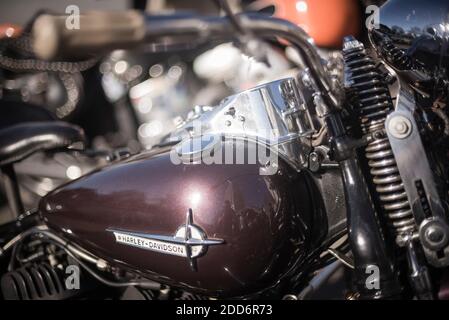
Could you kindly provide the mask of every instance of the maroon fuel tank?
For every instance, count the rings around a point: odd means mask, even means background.
[[[234,165],[207,164],[173,164],[168,149],[156,152],[142,154],[102,169],[64,186],[47,195],[40,203],[40,212],[45,222],[49,227],[85,249],[117,266],[163,283],[206,295],[226,297],[248,295],[272,286],[303,267],[307,255],[319,245],[325,235],[327,228],[325,212],[314,198],[316,191],[306,172],[299,173],[279,159],[277,174],[271,175],[260,175],[261,164]]]

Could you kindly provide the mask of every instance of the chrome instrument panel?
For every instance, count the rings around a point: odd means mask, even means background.
[[[173,141],[202,136],[220,136],[255,140],[277,150],[278,154],[290,163],[295,169],[299,170],[307,165],[307,158],[312,149],[310,142],[311,135],[317,131],[311,115],[311,108],[308,108],[308,102],[313,101],[312,95],[305,97],[306,90],[300,90],[304,85],[300,79],[289,78],[271,82],[226,98],[217,106],[213,108],[196,108],[197,112],[192,113],[190,117],[185,121],[171,137]]]

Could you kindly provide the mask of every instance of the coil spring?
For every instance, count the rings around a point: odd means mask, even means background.
[[[413,231],[416,225],[413,216],[391,147],[384,129],[386,117],[394,108],[388,88],[374,62],[366,53],[363,44],[352,38],[347,38],[343,52],[345,64],[346,81],[357,96],[358,105],[356,111],[364,134],[376,133],[376,139],[368,144],[365,151],[372,178],[381,204],[387,217],[387,222],[396,236]]]
[[[416,67],[413,63],[410,57],[406,55],[406,54],[402,49],[398,48],[394,45],[390,39],[385,39],[382,43],[382,49],[385,55],[390,62],[397,68],[401,70],[409,70],[416,69]]]

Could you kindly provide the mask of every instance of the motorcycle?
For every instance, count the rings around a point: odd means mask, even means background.
[[[60,299],[98,297],[124,299],[137,296],[143,299],[311,299],[328,286],[331,277],[342,273],[343,289],[331,292],[336,299],[447,299],[447,268],[449,264],[448,187],[448,164],[449,120],[446,108],[448,89],[448,3],[438,0],[426,1],[389,0],[371,20],[367,46],[350,35],[343,42],[344,77],[329,70],[307,34],[294,23],[260,14],[234,14],[223,0],[224,17],[189,15],[154,16],[135,11],[116,13],[97,12],[80,16],[80,29],[65,29],[65,17],[41,15],[33,25],[34,51],[42,59],[81,58],[115,49],[135,48],[149,43],[156,52],[180,45],[194,46],[213,41],[227,41],[237,36],[243,52],[264,63],[269,42],[289,43],[299,55],[299,72],[296,76],[270,82],[228,97],[215,106],[197,106],[173,131],[150,150],[134,155],[117,156],[101,168],[59,187],[42,198],[37,209],[18,216],[15,222],[0,227],[1,290],[5,299]],[[75,126],[57,122],[13,125],[0,131],[0,164],[10,204],[20,214],[21,203],[14,172],[14,165],[39,150],[83,149],[83,132]],[[79,289],[70,291],[65,277],[68,270],[79,270]]]

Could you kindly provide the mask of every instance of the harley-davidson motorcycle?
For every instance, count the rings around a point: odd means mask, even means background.
[[[348,36],[343,43],[344,78],[329,70],[307,34],[296,25],[284,20],[259,14],[233,14],[224,1],[225,17],[187,15],[151,16],[135,11],[121,13],[94,13],[82,15],[79,29],[65,28],[66,17],[43,15],[36,20],[33,30],[35,52],[42,60],[79,59],[113,50],[148,45],[157,52],[182,44],[193,46],[208,42],[224,42],[236,38],[246,53],[263,62],[267,43],[289,43],[299,54],[299,73],[294,77],[279,80],[227,97],[218,106],[197,106],[174,132],[149,151],[132,156],[118,156],[102,168],[58,188],[42,198],[37,209],[23,213],[14,168],[15,164],[38,151],[82,152],[84,134],[78,127],[61,122],[23,123],[0,130],[0,164],[10,206],[17,215],[17,221],[0,227],[1,290],[4,299],[134,298],[155,299],[310,299],[331,284],[328,280],[343,270],[343,291],[331,290],[334,299],[448,299],[449,231],[448,208],[449,174],[448,169],[449,119],[447,110],[449,53],[449,4],[442,0],[422,1],[390,0],[372,17],[367,44]],[[79,284],[76,290],[67,285],[67,270],[78,270]]]

